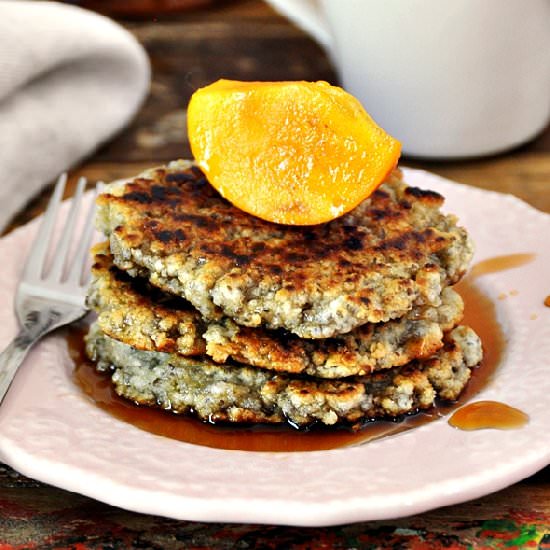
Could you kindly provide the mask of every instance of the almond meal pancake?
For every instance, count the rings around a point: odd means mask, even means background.
[[[459,324],[463,314],[463,301],[450,286],[443,289],[440,306],[416,306],[403,317],[384,323],[367,323],[346,334],[326,339],[303,339],[284,331],[239,326],[229,318],[206,323],[195,309],[186,300],[163,293],[142,278],[130,276],[113,265],[107,242],[94,247],[95,259],[92,271],[93,276],[87,304],[98,313],[98,326],[106,335],[140,350],[149,351],[174,352],[187,356],[207,353],[219,364],[230,360],[279,372],[302,373],[324,378],[336,378],[367,374],[373,371],[404,365],[415,359],[429,357],[443,346],[443,334]]]
[[[204,353],[207,345],[202,337],[205,326],[198,311],[188,302],[178,297],[167,294],[154,287],[145,279],[132,277],[114,266],[109,252],[108,243],[103,242],[94,246],[92,250],[94,262],[92,266],[92,277],[87,297],[87,306],[98,314],[97,324],[109,336],[138,349],[165,352],[177,352],[183,355],[195,355]]]
[[[223,322],[226,317],[243,326],[286,330],[302,338],[327,338],[348,332],[364,324],[384,322],[401,317],[415,307],[441,305],[442,288],[459,280],[472,257],[472,246],[465,230],[457,225],[455,217],[440,212],[443,199],[438,193],[407,186],[397,171],[367,199],[347,215],[326,224],[299,227],[273,224],[244,213],[222,198],[208,183],[199,169],[186,161],[176,161],[167,166],[147,171],[131,181],[111,187],[98,200],[98,228],[108,236],[115,265],[133,276],[144,276],[153,286],[189,301],[208,323]]]
[[[305,426],[317,422],[329,425],[340,423],[355,423],[370,419],[394,417],[431,407],[437,397],[450,400],[456,399],[468,381],[472,367],[481,360],[481,345],[478,337],[469,327],[458,326],[446,335],[445,346],[429,359],[411,362],[406,366],[342,380],[324,380],[288,374],[282,374],[234,363],[221,365],[203,357],[191,358],[175,354],[137,350],[104,334],[95,323],[87,337],[87,353],[95,361],[99,370],[111,372],[113,385],[118,394],[142,405],[157,407],[179,413],[192,413],[202,420],[244,423],[277,423],[290,422],[296,426]]]

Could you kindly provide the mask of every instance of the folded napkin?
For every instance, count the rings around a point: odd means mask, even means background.
[[[150,75],[147,55],[131,34],[109,19],[76,7],[50,2],[2,0],[0,7],[0,228],[45,184],[89,153],[130,121],[148,91]]]

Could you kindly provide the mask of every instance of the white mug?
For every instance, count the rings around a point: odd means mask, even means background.
[[[369,113],[387,132],[402,142],[404,154],[427,158],[454,158],[487,155],[507,150],[527,141],[547,126],[550,116],[550,0],[267,0],[270,4],[308,32],[326,48],[339,73],[343,87],[358,98]]]

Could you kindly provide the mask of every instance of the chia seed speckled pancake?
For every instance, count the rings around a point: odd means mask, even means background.
[[[114,266],[109,252],[108,243],[97,244],[92,250],[94,261],[92,268],[92,278],[88,292],[87,305],[98,314],[98,323],[102,331],[109,336],[141,350],[168,352],[177,352],[183,355],[194,355],[206,353],[206,341],[201,337],[206,328],[198,311],[188,302],[180,298],[163,292],[143,279],[131,277]]]
[[[439,305],[443,287],[454,283],[462,276],[472,256],[472,247],[465,230],[457,226],[455,217],[441,214],[442,197],[436,193],[407,186],[396,171],[381,187],[349,214],[332,222],[315,226],[300,227],[279,225],[263,221],[239,210],[221,197],[197,168],[187,161],[176,161],[165,167],[150,170],[128,183],[115,186],[98,198],[98,226],[109,238],[115,264],[133,276],[145,276],[155,286],[190,301],[210,323],[227,317],[244,326],[287,330],[303,338],[325,338],[348,332],[365,323],[385,322],[403,316],[415,306]]]
[[[288,421],[300,427],[319,421],[330,426],[342,422],[354,423],[369,419],[393,417],[430,407],[436,398],[455,399],[465,386],[470,376],[470,369],[481,361],[481,345],[479,339],[471,329],[460,325],[447,335],[445,346],[431,358],[423,361],[414,361],[404,367],[387,370],[367,376],[340,380],[326,380],[274,373],[266,370],[235,364],[222,366],[203,358],[186,358],[176,354],[141,351],[104,335],[95,323],[87,338],[87,353],[101,371],[112,371],[112,382],[117,393],[139,404],[161,408],[179,413],[191,412],[203,420],[243,423],[280,423]]]
[[[224,363],[229,359],[242,363],[281,372],[302,373],[324,378],[336,378],[367,374],[373,371],[403,365],[415,359],[429,357],[443,346],[443,335],[459,323],[463,314],[463,302],[459,295],[449,287],[443,289],[441,305],[416,307],[401,318],[385,323],[365,324],[344,335],[326,339],[305,340],[287,332],[258,328],[241,327],[228,318],[218,322],[204,323],[199,313],[185,300],[165,294],[143,279],[131,277],[114,266],[106,242],[95,247],[95,261],[92,269],[93,277],[87,302],[98,314],[98,326],[107,335],[138,349],[148,351],[176,352],[182,355],[208,354],[218,363]]]

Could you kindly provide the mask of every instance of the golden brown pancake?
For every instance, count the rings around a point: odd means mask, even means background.
[[[114,266],[106,242],[95,247],[95,262],[92,270],[93,278],[87,302],[98,314],[98,325],[105,334],[138,349],[148,351],[174,352],[184,355],[207,354],[220,364],[230,360],[279,372],[302,373],[324,378],[337,378],[366,374],[374,371],[403,365],[415,359],[429,357],[443,346],[443,334],[459,324],[463,313],[463,302],[459,295],[449,287],[443,290],[440,306],[416,306],[403,317],[384,323],[367,323],[344,335],[326,339],[302,339],[286,331],[244,327],[227,318],[215,322],[205,323],[198,312],[185,300],[162,292],[144,279],[131,277]]]
[[[185,161],[176,161],[167,166],[147,171],[130,182],[113,187],[99,198],[98,226],[109,238],[115,264],[133,276],[144,275],[155,287],[188,300],[208,322],[229,318],[239,325],[287,330],[303,338],[325,338],[348,332],[366,323],[384,322],[401,317],[416,306],[439,306],[443,288],[457,281],[463,274],[472,255],[472,247],[465,231],[456,225],[456,218],[441,213],[442,197],[436,193],[407,186],[397,172],[351,213],[330,223],[304,227],[286,226],[269,223],[242,212],[221,197],[208,183],[198,168]]]
[[[93,247],[94,261],[92,268],[92,278],[87,298],[87,305],[98,314],[98,323],[102,331],[109,336],[141,350],[168,352],[177,352],[184,355],[195,355],[205,353],[206,343],[202,337],[205,327],[197,310],[183,299],[165,293],[150,284],[146,279],[134,278],[114,266],[108,247],[108,243],[103,242]]]
[[[331,426],[338,423],[354,423],[377,418],[395,417],[432,406],[436,398],[455,399],[467,383],[471,370],[481,360],[481,345],[479,339],[471,329],[460,325],[447,335],[445,346],[428,360],[414,361],[403,367],[378,372],[371,375],[340,380],[326,380],[283,374],[237,364],[219,365],[206,358],[187,358],[180,355],[138,350],[105,335],[95,324],[87,337],[87,353],[96,363],[99,370],[112,372],[112,381],[118,394],[142,405],[157,407],[179,413],[191,413],[204,420],[212,421],[281,423],[289,421],[296,426],[306,426],[317,421]]]

